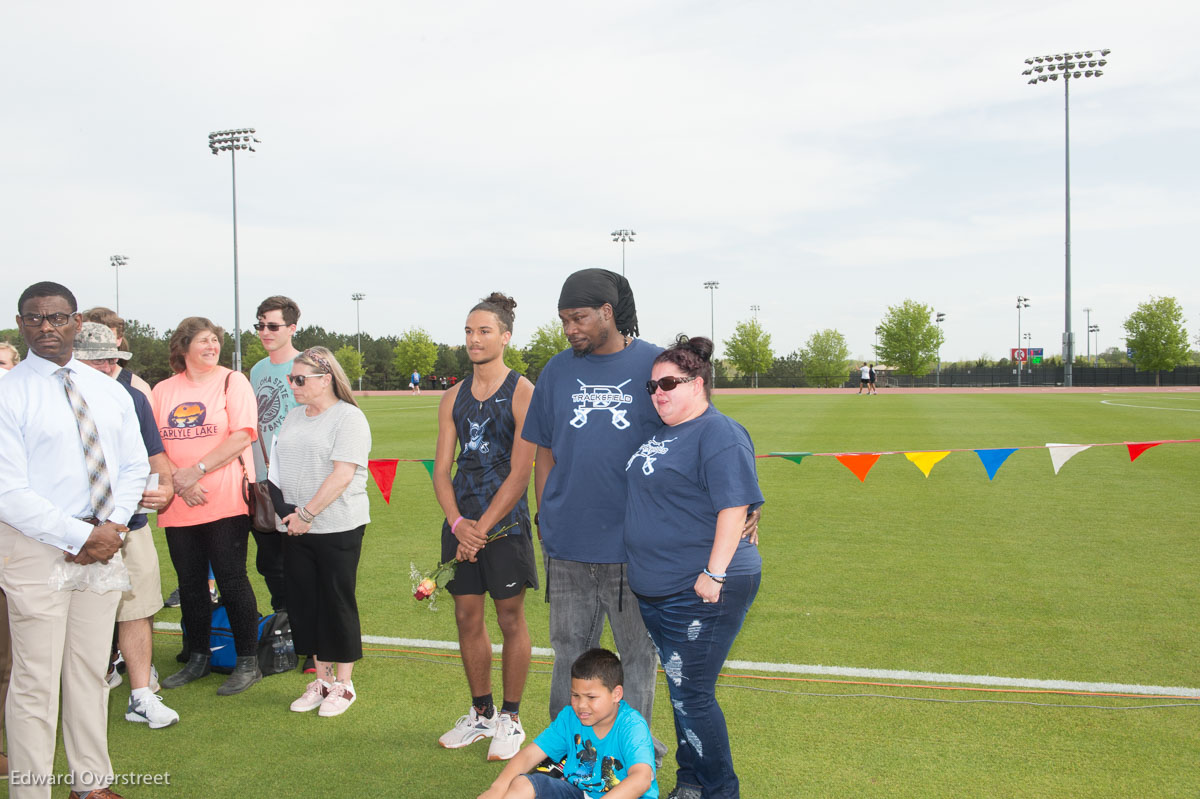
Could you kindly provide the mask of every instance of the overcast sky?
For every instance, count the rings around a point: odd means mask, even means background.
[[[816,329],[838,328],[857,357],[867,357],[885,309],[910,297],[946,313],[944,360],[1003,356],[1017,343],[1016,295],[1031,298],[1022,325],[1048,353],[1060,351],[1064,325],[1063,84],[1026,85],[1024,58],[1074,49],[1112,48],[1103,78],[1071,82],[1071,142],[1074,328],[1083,354],[1087,305],[1102,348],[1122,344],[1121,321],[1151,294],[1176,296],[1194,334],[1200,325],[1200,281],[1196,250],[1200,69],[1193,53],[1200,14],[1197,2],[760,2],[347,2],[341,3],[6,3],[0,11],[5,282],[0,301],[13,310],[21,287],[41,278],[67,283],[83,305],[115,304],[113,253],[130,258],[120,273],[120,311],[163,330],[194,314],[233,328],[231,157],[208,152],[208,132],[253,125],[263,144],[236,159],[242,328],[250,326],[257,301],[280,292],[299,301],[305,323],[352,333],[356,324],[351,292],[363,292],[362,329],[377,336],[421,325],[439,341],[460,344],[464,314],[479,297],[499,289],[518,299],[516,344],[554,316],[561,279],[578,268],[621,268],[621,247],[607,234],[620,227],[638,232],[625,255],[645,338],[664,344],[677,332],[708,333],[712,299],[718,341],[756,306],[779,354],[799,348]]]

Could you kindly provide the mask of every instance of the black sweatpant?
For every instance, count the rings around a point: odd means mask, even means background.
[[[239,515],[196,525],[166,528],[166,537],[172,562],[178,576],[181,608],[190,653],[210,655],[209,638],[212,608],[207,583],[210,563],[228,615],[238,657],[253,655],[257,652],[259,616],[256,599],[246,571],[250,523],[248,515]]]
[[[269,593],[272,610],[277,611],[287,608],[285,579],[283,563],[282,539],[286,537],[286,533],[263,533],[256,530],[251,530],[256,543],[256,569],[264,579]]]
[[[361,630],[356,598],[356,576],[365,529],[365,525],[349,531],[323,534],[284,535],[284,565],[288,592],[288,611],[296,652],[313,653],[320,662],[349,663],[363,658]]]

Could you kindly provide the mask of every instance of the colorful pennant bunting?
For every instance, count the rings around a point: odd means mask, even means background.
[[[865,478],[879,458],[880,453],[861,453],[857,454],[840,454],[835,457],[841,463],[860,479],[860,482],[865,482]]]
[[[907,459],[916,465],[927,478],[935,465],[950,454],[950,451],[925,451],[923,452],[909,452],[905,453]]]
[[[1057,475],[1062,467],[1068,461],[1077,454],[1091,448],[1091,445],[1075,445],[1056,443],[1047,443],[1046,446],[1050,454],[1055,475]]]
[[[1155,441],[1153,442],[1139,442],[1141,443],[1126,442],[1126,446],[1128,450],[1131,462],[1135,461],[1143,452],[1162,443],[1161,441]]]
[[[979,457],[985,468],[989,477],[989,481],[993,479],[999,468],[1016,449],[1014,448],[1004,448],[1002,449],[980,449],[974,450]]]

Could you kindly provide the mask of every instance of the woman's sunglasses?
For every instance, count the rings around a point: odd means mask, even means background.
[[[681,384],[690,382],[695,380],[696,376],[681,378],[670,376],[666,376],[657,380],[648,380],[646,386],[648,393],[652,396],[660,386],[663,391],[671,391]]]
[[[288,374],[287,379],[289,382],[297,386],[303,387],[307,380],[326,376],[322,372],[321,374],[299,375]]]
[[[260,323],[253,324],[254,329],[260,332],[266,328],[272,332],[276,332],[282,328],[287,327],[287,324],[275,323]]]

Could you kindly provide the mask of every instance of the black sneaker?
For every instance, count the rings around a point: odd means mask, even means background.
[[[175,608],[180,607],[180,592],[178,586],[164,602],[164,607]]]
[[[308,656],[303,660],[302,670],[304,674],[316,674],[315,660],[313,656]]]

